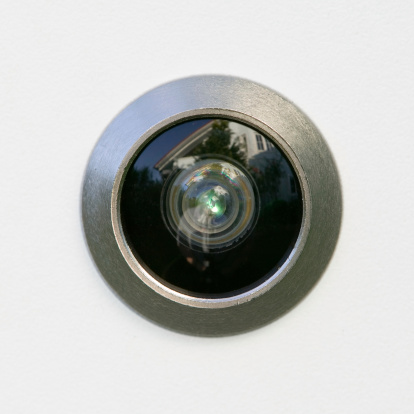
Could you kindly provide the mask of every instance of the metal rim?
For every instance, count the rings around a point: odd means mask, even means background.
[[[120,214],[120,194],[122,190],[122,184],[131,162],[139,153],[141,148],[158,135],[162,131],[178,123],[194,118],[199,118],[211,115],[208,111],[198,109],[179,114],[174,114],[163,121],[161,125],[156,125],[151,128],[151,132],[143,135],[132,147],[124,159],[117,173],[112,193],[111,208],[112,223],[118,246],[124,258],[135,274],[146,284],[162,296],[182,304],[202,308],[222,308],[237,305],[251,300],[267,291],[284,278],[296,261],[302,251],[310,227],[311,207],[310,197],[306,177],[298,160],[285,141],[274,131],[264,125],[258,119],[252,119],[247,115],[232,111],[220,109],[215,110],[215,116],[242,122],[264,133],[276,143],[288,157],[299,179],[303,196],[303,218],[300,232],[292,252],[281,267],[275,273],[271,275],[260,285],[244,293],[226,298],[214,299],[201,298],[184,294],[170,288],[160,282],[151,275],[151,271],[145,267],[144,263],[139,262],[131,251],[122,230]]]
[[[85,177],[83,195],[83,220],[86,237],[93,257],[104,277],[120,296],[137,311],[155,321],[175,330],[204,335],[222,335],[248,330],[266,323],[280,315],[296,304],[317,281],[331,257],[339,232],[341,213],[341,196],[339,178],[330,152],[319,132],[300,110],[275,92],[255,83],[238,78],[219,76],[200,76],[175,81],[159,87],[142,96],[121,112],[112,122],[102,136],[92,153]],[[152,276],[150,270],[137,260],[128,247],[120,225],[119,202],[123,181],[130,164],[146,143],[166,129],[185,120],[211,116],[235,120],[262,132],[274,141],[289,159],[298,177],[302,189],[304,211],[301,230],[295,246],[289,257],[280,269],[259,286],[247,292],[226,298],[207,299],[185,295],[164,285]]]

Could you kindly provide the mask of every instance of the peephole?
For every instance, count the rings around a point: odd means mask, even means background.
[[[316,128],[294,105],[267,88],[243,79],[218,76],[201,76],[171,82],[145,94],[119,114],[104,133],[92,154],[84,181],[83,204],[83,222],[90,250],[103,276],[127,303],[146,317],[169,328],[187,333],[211,336],[238,333],[266,324],[294,306],[315,284],[331,257],[339,231],[341,214],[341,195],[338,175],[330,151]]]
[[[255,288],[271,273],[280,268],[295,246],[300,232],[303,214],[302,193],[296,173],[281,149],[271,140],[262,133],[245,124],[226,118],[197,118],[175,124],[155,137],[137,154],[129,168],[122,186],[120,200],[120,223],[126,242],[137,260],[142,262],[159,282],[181,293],[204,298],[228,298]]]

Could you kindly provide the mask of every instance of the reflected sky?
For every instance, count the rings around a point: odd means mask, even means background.
[[[211,119],[199,119],[191,121],[185,122],[167,130],[156,138],[156,141],[152,140],[145,148],[145,157],[139,157],[132,168],[138,169],[142,169],[146,167],[150,168],[154,179],[160,179],[160,175],[157,170],[153,169],[154,165],[159,161],[162,155],[166,154],[179,144],[180,142],[199,128],[211,121]]]

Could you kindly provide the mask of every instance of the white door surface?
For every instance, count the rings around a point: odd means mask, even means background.
[[[3,0],[0,5],[0,195],[0,413],[414,413],[414,161],[414,2],[373,0],[340,2],[266,1],[77,1],[67,2]],[[88,158],[102,131],[125,106],[146,91],[171,80],[198,74],[223,74],[246,78],[273,88],[298,105],[318,127],[333,152],[341,178],[344,203],[342,227],[336,251],[321,280],[301,303],[274,323],[249,333],[224,338],[201,338],[179,334],[157,326],[130,310],[108,287],[93,264],[84,240],[80,217],[81,184]]]

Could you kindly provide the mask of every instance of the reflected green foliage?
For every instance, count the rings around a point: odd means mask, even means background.
[[[282,173],[281,168],[280,161],[275,159],[267,159],[264,168],[260,169],[254,167],[249,169],[255,181],[258,188],[260,194],[263,194],[263,196],[269,195],[273,199],[278,192],[279,188],[280,181]]]
[[[246,160],[244,148],[244,145],[236,142],[231,143],[231,137],[233,133],[229,127],[229,121],[220,119],[213,122],[211,131],[208,138],[189,153],[188,155],[199,156],[197,155],[213,154],[222,155],[237,161],[246,167]]]
[[[149,248],[149,255],[144,254],[144,259],[150,263],[158,261],[159,252],[162,251],[165,257],[171,250],[171,241],[167,230],[161,218],[160,205],[160,194],[162,189],[163,183],[153,178],[150,168],[147,167],[140,169],[131,168],[125,181],[123,189],[123,193],[129,196],[124,197],[121,205],[123,218],[127,217],[128,223],[128,236],[133,238],[137,241],[130,247],[134,247],[140,251],[145,251],[147,245]],[[157,250],[152,247],[157,245]],[[145,237],[141,236],[145,233]]]
[[[138,189],[142,190],[146,190],[153,187],[154,183],[157,182],[153,178],[152,174],[149,167],[145,167],[139,169],[133,168],[129,174],[131,174],[131,179],[133,180],[134,186]]]
[[[162,188],[162,183],[153,179],[150,169],[146,167],[141,169],[136,169],[132,168],[128,174],[128,180],[125,181],[123,192],[127,192],[129,195],[128,204],[135,206],[136,214],[131,215],[131,219],[139,229],[142,225],[146,228],[151,225],[154,214],[159,211],[159,195]]]

